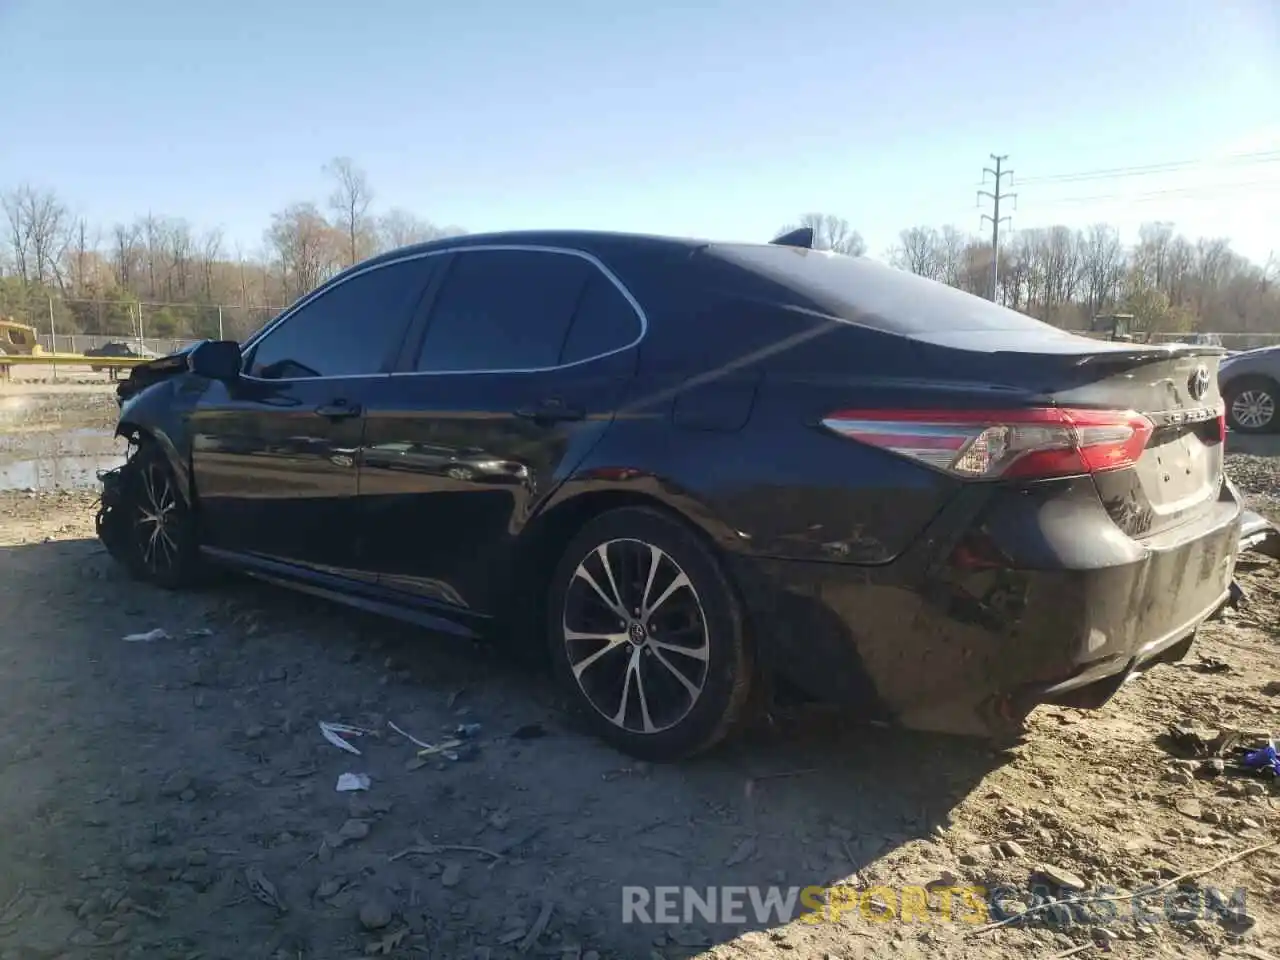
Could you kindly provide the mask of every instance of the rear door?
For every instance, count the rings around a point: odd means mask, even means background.
[[[420,337],[412,337],[402,372],[381,385],[369,402],[360,490],[360,522],[368,538],[368,553],[383,585],[471,611],[490,614],[494,587],[503,580],[515,538],[538,504],[599,440],[635,367],[635,347],[643,330],[639,310],[600,264],[577,251],[502,247],[463,249],[455,253]]]
[[[342,279],[301,304],[246,350],[244,374],[235,384],[212,383],[192,416],[193,468],[207,544],[215,548],[253,554],[354,576],[359,565],[355,499],[358,491],[358,459],[369,392],[388,375],[436,262],[422,258],[375,266]]]

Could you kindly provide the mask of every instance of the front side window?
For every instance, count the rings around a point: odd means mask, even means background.
[[[419,372],[474,372],[543,369],[556,366],[577,305],[590,276],[599,271],[583,257],[548,251],[510,250],[465,250],[458,252],[436,300],[416,366]]]
[[[309,301],[263,337],[253,348],[248,375],[263,379],[290,379],[363,375],[383,372],[399,344],[438,260],[429,256],[379,267],[350,278]]]

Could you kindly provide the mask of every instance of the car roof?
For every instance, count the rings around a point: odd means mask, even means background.
[[[582,230],[528,230],[524,231],[503,231],[462,235],[446,237],[398,248],[361,262],[348,269],[356,270],[418,254],[440,250],[491,245],[522,245],[546,247],[560,247],[595,254],[617,253],[623,250],[658,252],[691,252],[709,246],[710,240],[619,232]]]

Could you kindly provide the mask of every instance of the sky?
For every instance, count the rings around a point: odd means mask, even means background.
[[[984,232],[976,193],[992,153],[1007,155],[1016,199],[1012,228],[1111,221],[1130,241],[1143,221],[1167,220],[1190,236],[1229,236],[1236,250],[1259,261],[1280,250],[1280,2],[1276,0],[1041,0],[1035,3],[922,0],[901,4],[816,0],[235,0],[185,4],[169,1],[0,0],[0,59],[9,81],[0,108],[0,190],[25,183],[54,189],[76,212],[105,227],[150,211],[224,231],[228,248],[259,249],[271,212],[297,201],[324,202],[330,188],[321,167],[334,156],[349,156],[368,173],[376,208],[403,207],[437,224],[457,224],[471,231],[538,228],[610,229],[740,240],[767,240],[803,212],[818,211],[844,216],[882,256],[904,226],[949,224]]]

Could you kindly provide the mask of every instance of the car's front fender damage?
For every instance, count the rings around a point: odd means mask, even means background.
[[[179,493],[191,505],[193,494],[188,458],[180,451],[186,448],[185,411],[188,404],[175,394],[174,386],[186,366],[185,359],[178,355],[135,367],[127,380],[116,386],[117,401],[121,411],[115,433],[129,442],[125,464],[101,475],[102,493],[95,521],[98,537],[110,554],[118,561],[127,562],[125,554],[131,541],[129,526],[129,507],[136,490],[137,454],[141,445],[151,443],[158,447],[173,470]]]

